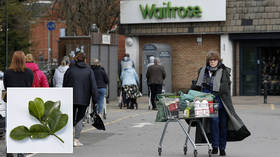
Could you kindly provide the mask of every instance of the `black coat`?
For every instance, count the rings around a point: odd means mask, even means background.
[[[7,90],[8,87],[32,87],[33,79],[33,73],[31,69],[26,68],[24,72],[16,72],[10,69],[6,70],[4,73],[3,83],[4,85],[5,90]],[[4,101],[6,102],[6,97],[5,95]]]
[[[92,70],[94,71],[95,78],[96,80],[97,88],[106,88],[108,83],[109,83],[108,77],[106,73],[104,68],[100,66],[92,66]]]
[[[220,84],[220,90],[217,94],[216,92],[215,95],[220,97],[223,103],[225,109],[228,115],[227,130],[227,141],[240,141],[244,139],[249,136],[250,136],[250,132],[249,131],[246,127],[243,122],[240,118],[235,111],[232,101],[231,94],[231,90],[230,71],[231,69],[222,64],[220,68],[223,68],[222,76]],[[210,125],[210,121],[209,119],[205,119],[203,123],[204,127],[205,130],[208,137],[209,141],[213,141],[211,139]],[[196,143],[206,142],[202,134],[201,129],[197,128],[196,131]]]
[[[86,64],[83,62],[77,62],[68,68],[64,75],[63,83],[63,87],[73,87],[73,104],[80,105],[89,105],[90,103],[90,99],[91,97],[94,104],[97,102],[97,88],[94,73],[90,67]]]
[[[26,68],[24,72],[16,72],[12,70],[9,69],[4,72],[4,78],[3,80],[4,88],[7,89],[7,87],[32,87],[33,79],[33,73],[30,69]]]

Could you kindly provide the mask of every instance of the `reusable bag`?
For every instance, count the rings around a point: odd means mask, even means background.
[[[158,111],[157,110],[156,120],[154,121],[159,122],[163,122],[167,121],[167,119],[166,115],[164,111],[164,104],[165,106],[164,102],[163,102],[159,100],[157,101],[156,102],[157,109]]]

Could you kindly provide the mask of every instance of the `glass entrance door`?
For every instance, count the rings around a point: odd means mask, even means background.
[[[258,81],[258,52],[256,47],[241,47],[240,56],[240,95],[244,95],[246,96],[253,95],[257,95],[259,94]]]

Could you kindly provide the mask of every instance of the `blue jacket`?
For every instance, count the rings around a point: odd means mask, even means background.
[[[127,85],[138,85],[139,83],[139,79],[137,74],[134,68],[126,68],[122,71],[121,76],[120,78],[122,82],[122,86]]]

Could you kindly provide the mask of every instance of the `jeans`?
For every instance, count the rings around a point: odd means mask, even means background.
[[[227,113],[224,108],[222,104],[220,108],[220,105],[219,108],[218,112],[219,116],[217,118],[213,118],[211,121],[211,128],[212,142],[212,146],[218,148],[219,146],[220,150],[225,150],[226,146],[227,138]]]
[[[95,111],[99,114],[102,114],[103,108],[104,99],[106,92],[106,88],[98,88],[98,102],[97,100],[98,108],[96,110],[98,111]]]

